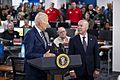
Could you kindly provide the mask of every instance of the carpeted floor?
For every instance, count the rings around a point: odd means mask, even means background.
[[[120,76],[120,72],[112,72],[111,62],[110,64],[109,75],[108,72],[108,63],[105,61],[101,61],[100,63],[101,71],[100,76],[96,79],[94,80],[117,80],[118,76],[119,74]],[[69,80],[70,78],[70,76],[68,76],[63,79],[65,80]]]

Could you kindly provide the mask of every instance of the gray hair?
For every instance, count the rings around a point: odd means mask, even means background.
[[[35,20],[35,25],[37,25],[41,22],[46,23],[45,20],[49,18],[48,17],[47,14],[43,13],[44,12],[40,12],[36,15]]]
[[[11,22],[7,24],[7,27],[11,24],[14,28],[14,24],[15,23]]]
[[[83,23],[84,24],[84,28],[85,26],[87,30],[89,28],[89,24],[87,20],[81,20],[77,23],[80,24],[78,23]]]

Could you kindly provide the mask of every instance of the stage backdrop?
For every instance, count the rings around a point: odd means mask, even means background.
[[[95,7],[96,3],[96,0],[71,0],[73,1],[77,2],[76,3],[80,1],[82,4],[84,2],[86,4],[93,4]]]

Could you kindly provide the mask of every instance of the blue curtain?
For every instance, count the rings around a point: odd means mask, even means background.
[[[28,0],[30,4],[31,3],[39,3],[39,0]]]
[[[97,0],[73,0],[77,3],[80,1],[82,4],[84,2],[86,5],[91,4],[93,4],[95,7],[96,3]]]

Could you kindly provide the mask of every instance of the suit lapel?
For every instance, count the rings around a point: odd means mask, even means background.
[[[35,34],[35,35],[37,38],[42,44],[45,49],[45,45],[43,40],[42,39],[42,38],[35,27],[33,27]]]
[[[89,48],[92,44],[92,40],[93,40],[91,36],[88,34],[88,43],[86,53],[89,49]]]
[[[81,53],[82,53],[85,52],[83,47],[82,42],[79,35],[77,35],[77,41],[76,42],[78,46]],[[83,52],[81,52],[81,51],[82,51]]]

